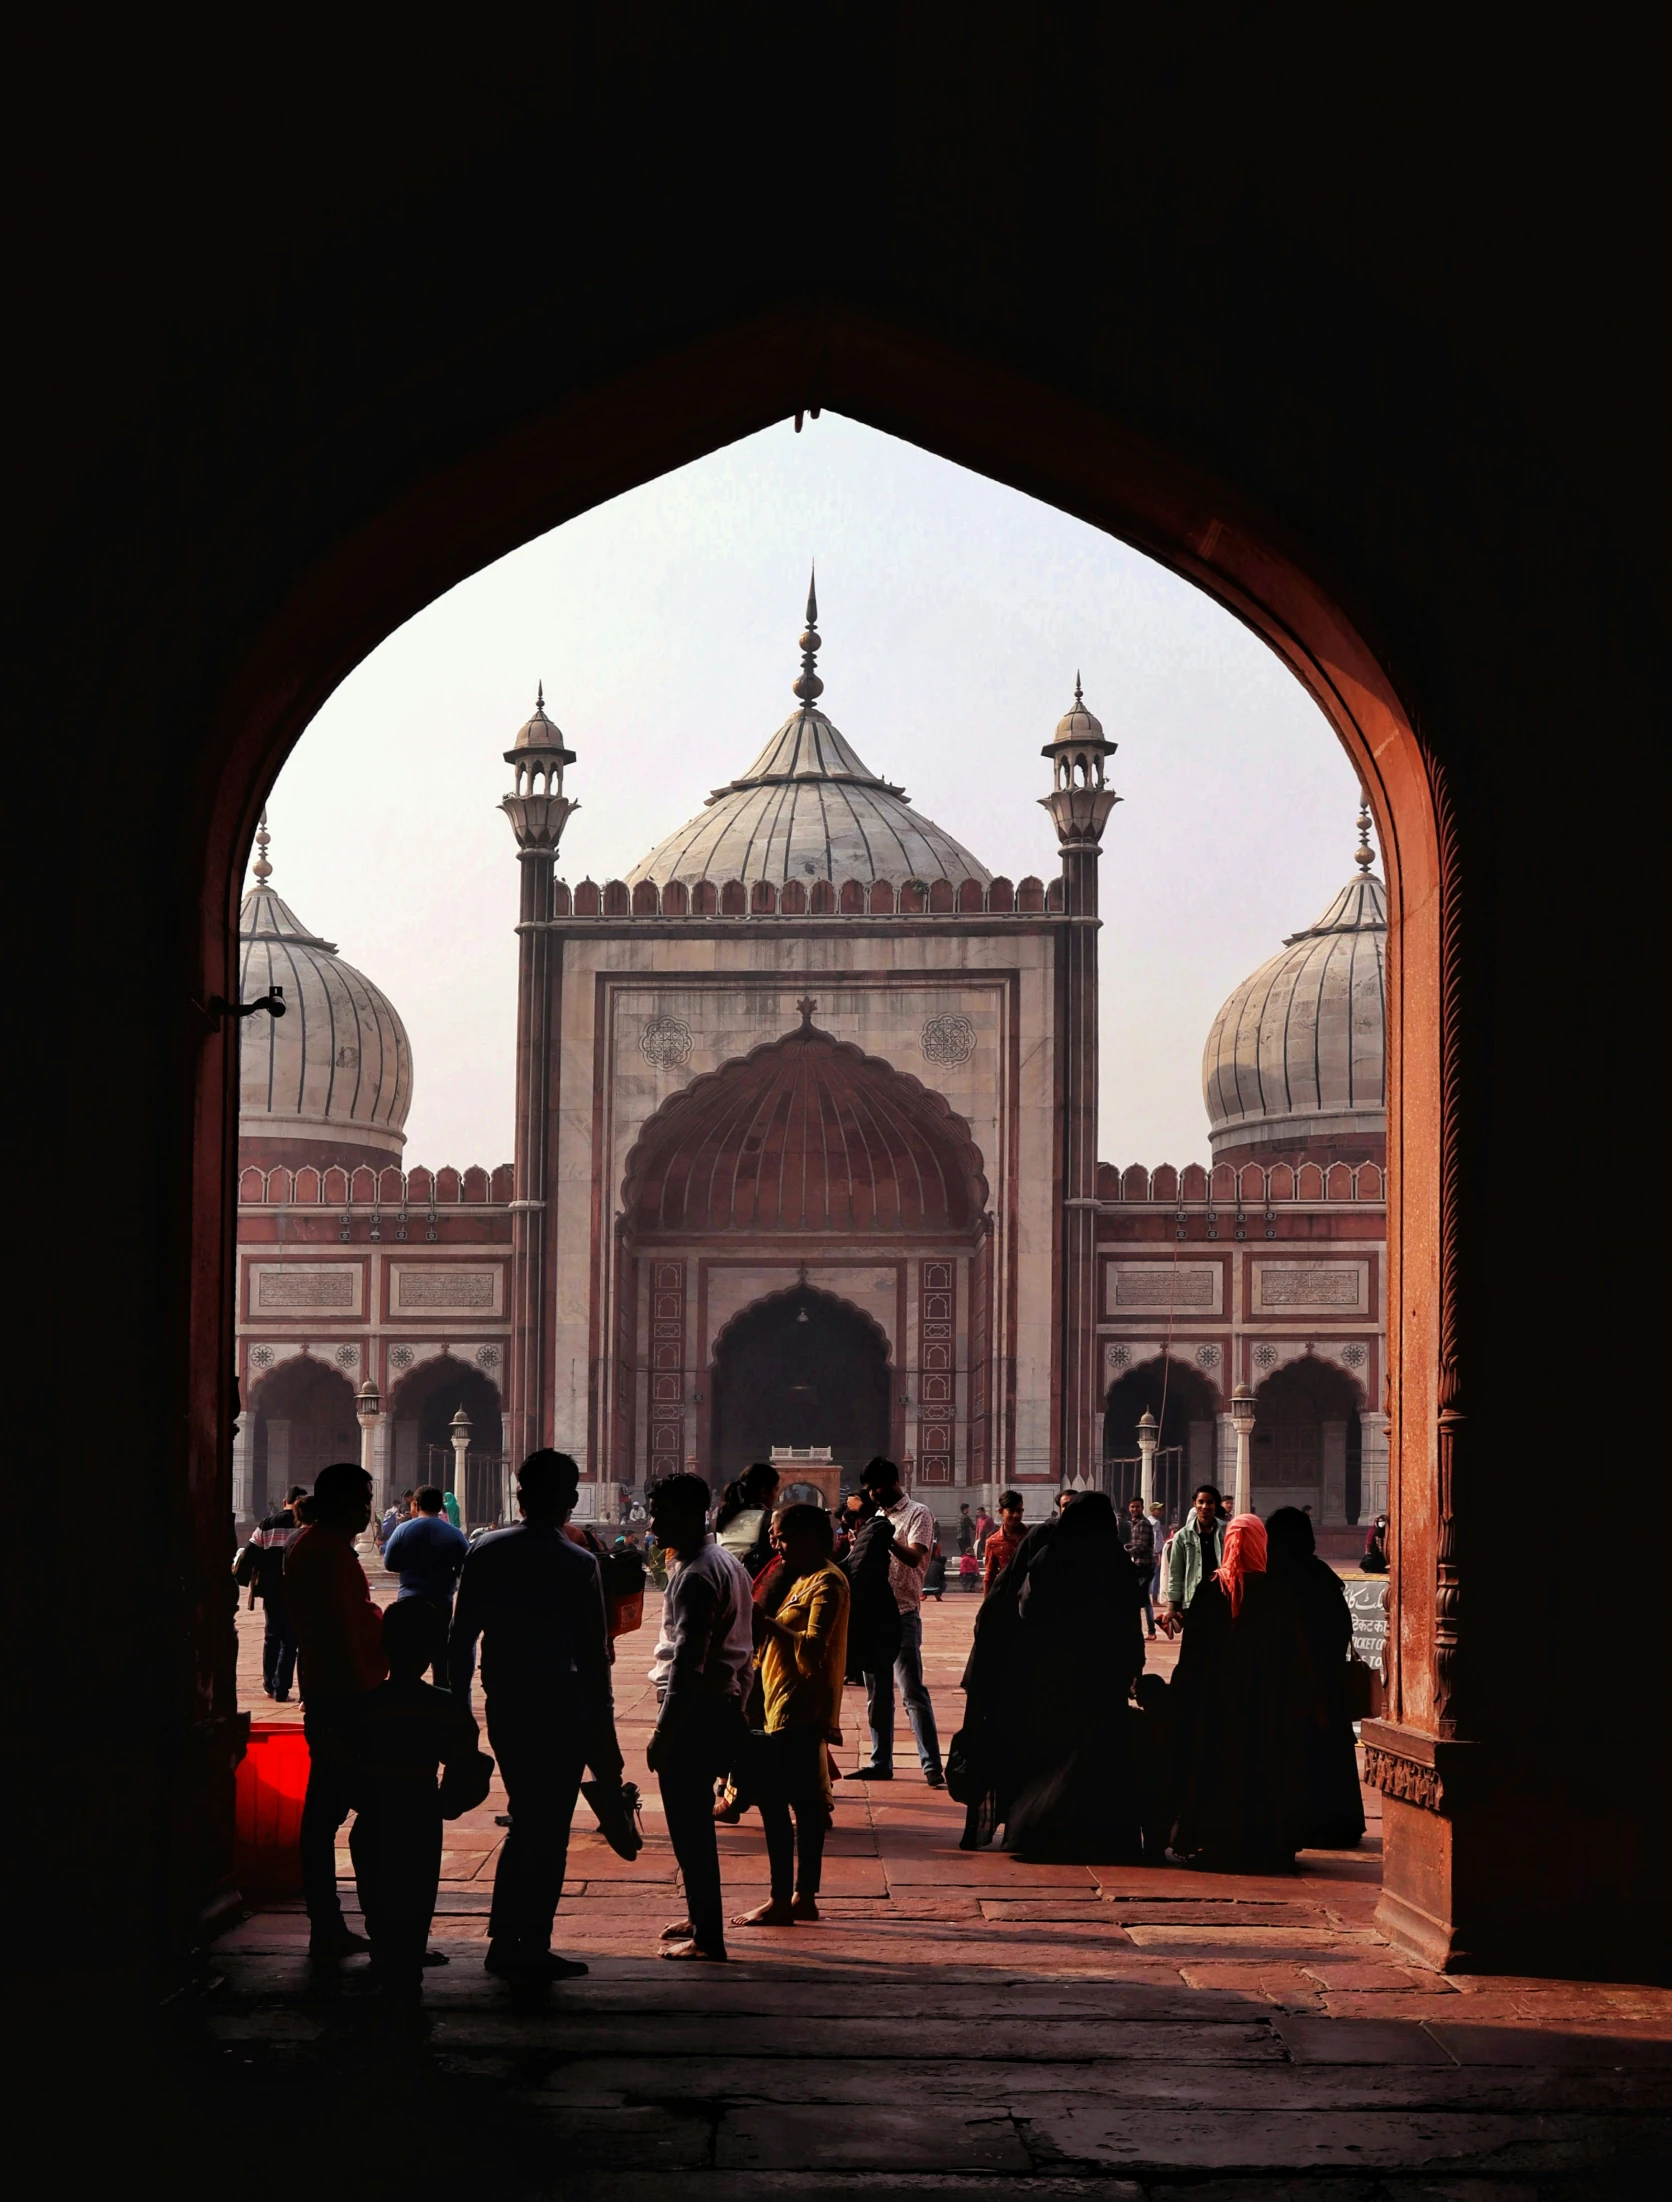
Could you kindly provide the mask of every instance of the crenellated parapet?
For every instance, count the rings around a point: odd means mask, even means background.
[[[238,1200],[243,1207],[362,1208],[393,1211],[505,1206],[514,1196],[514,1168],[509,1162],[490,1170],[483,1167],[427,1169],[315,1167],[261,1169],[252,1165],[240,1170]]]
[[[1096,1185],[1098,1203],[1109,1206],[1219,1204],[1227,1207],[1262,1208],[1295,1203],[1349,1202],[1386,1204],[1386,1172],[1373,1163],[1314,1163],[1249,1164],[1160,1166],[1152,1171],[1136,1164],[1123,1168],[1107,1163],[1098,1164]]]
[[[1014,885],[1008,878],[873,880],[699,880],[695,882],[641,880],[630,886],[621,880],[553,884],[551,919],[653,919],[671,920],[933,918],[1027,918],[1063,914],[1063,883],[1060,877],[1046,883],[1030,875]]]

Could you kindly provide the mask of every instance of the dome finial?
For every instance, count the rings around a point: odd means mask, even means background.
[[[821,645],[821,638],[817,631],[816,563],[811,570],[806,613],[806,626],[798,645],[802,653],[802,668],[800,676],[792,685],[792,692],[801,702],[805,711],[823,691],[824,685],[815,668],[816,654]]]
[[[536,711],[543,711],[543,678],[537,678],[537,694]]]
[[[1361,785],[1358,819],[1359,845],[1355,855],[1355,861],[1362,875],[1368,874],[1375,863],[1375,853],[1370,844],[1370,831],[1372,820],[1366,792]]]
[[[1083,695],[1080,669],[1076,669],[1075,704],[1076,709],[1083,709]]]
[[[256,839],[258,853],[252,870],[259,887],[263,887],[272,875],[273,868],[266,855],[271,839],[267,824],[267,812],[264,804],[261,814]]]

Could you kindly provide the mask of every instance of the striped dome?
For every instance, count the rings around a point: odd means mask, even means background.
[[[628,874],[629,882],[803,880],[990,879],[987,869],[955,839],[911,807],[902,790],[872,773],[823,711],[807,705],[786,720],[742,777],[713,793],[704,811],[658,845]]]
[[[1365,872],[1340,889],[1312,927],[1295,935],[1228,998],[1215,1019],[1203,1056],[1203,1088],[1214,1154],[1247,1147],[1385,1136],[1385,988],[1386,900],[1383,882]]]
[[[253,1016],[242,1021],[240,1073],[240,1140],[295,1149],[295,1158],[400,1159],[412,1094],[412,1056],[405,1028],[387,997],[364,975],[340,959],[334,944],[310,932],[260,875],[267,869],[264,855],[257,867],[259,883],[245,896],[240,909],[240,999],[250,1002],[277,986],[284,990],[284,1017]]]

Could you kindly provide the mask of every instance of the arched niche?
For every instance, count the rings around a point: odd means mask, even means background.
[[[753,1460],[768,1458],[772,1447],[830,1447],[848,1488],[867,1459],[890,1451],[896,1418],[888,1338],[873,1318],[844,1298],[804,1284],[759,1299],[733,1317],[715,1339],[708,1379],[710,1476],[717,1488]]]
[[[355,1388],[341,1370],[309,1353],[289,1355],[253,1384],[246,1416],[251,1455],[251,1508],[256,1519],[281,1502],[294,1483],[310,1488],[322,1468],[335,1460],[360,1461],[361,1439],[355,1407]]]
[[[390,1437],[389,1482],[394,1495],[433,1481],[442,1490],[455,1489],[452,1419],[462,1406],[471,1423],[469,1454],[497,1461],[503,1454],[502,1404],[498,1387],[480,1368],[450,1353],[421,1360],[393,1384],[389,1397]]]
[[[1308,1353],[1283,1363],[1256,1387],[1256,1413],[1250,1443],[1251,1503],[1262,1516],[1283,1505],[1309,1509],[1317,1528],[1339,1528],[1358,1523],[1363,1506],[1361,1413],[1367,1403],[1362,1385],[1345,1369],[1332,1360]]]

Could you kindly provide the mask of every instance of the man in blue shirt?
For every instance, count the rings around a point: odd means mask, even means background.
[[[451,1624],[455,1589],[469,1548],[467,1537],[444,1517],[442,1490],[427,1485],[414,1493],[412,1516],[393,1531],[383,1549],[383,1564],[400,1578],[399,1598],[422,1598],[437,1609],[445,1631]],[[439,1688],[449,1687],[445,1649],[434,1659],[433,1678]]]

